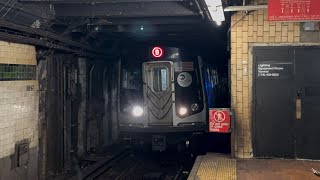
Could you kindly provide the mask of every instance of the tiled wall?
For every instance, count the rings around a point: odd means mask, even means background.
[[[38,83],[33,76],[24,79],[34,79],[32,80],[20,80],[16,78],[10,79],[4,79],[0,80],[0,159],[8,156],[14,153],[15,147],[15,143],[24,139],[29,139],[30,143],[30,148],[37,147],[38,145],[38,93]],[[34,69],[36,64],[35,48],[32,46],[11,43],[0,41],[0,63],[1,67],[7,66],[16,67],[30,67]],[[22,72],[22,68],[17,68],[15,74],[9,77],[13,77]],[[4,69],[0,69],[0,73],[5,71]],[[34,73],[34,70],[31,71]]]
[[[252,151],[252,131],[251,127],[252,119],[252,67],[252,56],[250,48],[258,44],[263,44],[266,46],[272,45],[291,44],[300,43],[300,23],[276,22],[270,22],[267,20],[268,14],[267,10],[259,10],[246,15],[245,12],[238,12],[233,15],[232,14],[231,23],[231,83],[232,107],[235,111],[235,146],[234,148],[236,156],[242,158],[248,158],[253,156]]]
[[[20,80],[36,80],[36,65],[30,65],[12,64],[0,64],[0,81]]]
[[[0,41],[0,64],[19,64],[32,65],[36,65],[36,53],[35,48],[34,46],[24,45],[2,41]]]

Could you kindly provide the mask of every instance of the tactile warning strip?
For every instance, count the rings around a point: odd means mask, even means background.
[[[235,159],[231,159],[229,156],[221,154],[215,154],[209,153],[206,155],[197,157],[197,159],[192,170],[188,179],[189,180],[236,180],[236,161]]]

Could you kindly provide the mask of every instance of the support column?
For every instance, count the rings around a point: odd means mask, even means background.
[[[120,102],[119,98],[120,90],[120,84],[121,66],[121,62],[119,59],[116,63],[115,61],[114,67],[112,71],[112,76],[111,83],[112,81],[111,94],[111,108],[112,126],[112,140],[115,141],[118,139],[119,132],[118,125],[118,115],[120,107]]]
[[[47,84],[47,61],[45,60],[40,60],[37,68],[39,84],[39,112],[38,116],[39,120],[39,178],[40,180],[44,180],[46,176],[46,165],[47,161],[46,156],[47,148],[46,150],[47,138],[47,131],[46,110],[46,104]]]
[[[77,148],[78,148],[77,152],[80,157],[85,151],[86,147],[86,136],[87,108],[87,60],[84,58],[79,58],[78,61],[78,69],[79,67],[78,76],[78,80],[80,96],[80,100],[78,112],[78,139]]]

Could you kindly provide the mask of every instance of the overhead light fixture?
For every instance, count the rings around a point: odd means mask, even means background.
[[[222,4],[222,0],[205,0],[205,2],[207,6],[207,8],[211,17],[211,20],[216,22],[217,25],[221,25],[224,20],[225,22],[225,18]]]

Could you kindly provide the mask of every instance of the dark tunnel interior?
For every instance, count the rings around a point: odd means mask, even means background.
[[[320,108],[320,76],[318,71],[320,51],[320,0],[314,0],[103,0],[1,0],[0,5],[0,180],[5,179],[56,179],[165,180],[210,179],[299,179],[319,175],[320,161],[319,144],[315,143],[319,134],[317,113]]]
[[[168,48],[178,48],[193,55],[179,62],[190,61],[194,72],[190,72],[197,86],[196,90],[185,93],[180,93],[185,95],[179,102],[171,97],[173,93],[179,94],[179,89],[169,89],[171,94],[168,101],[158,103],[163,104],[170,101],[170,118],[174,116],[177,122],[169,122],[182,130],[168,133],[169,145],[179,142],[173,149],[181,149],[181,140],[184,147],[189,147],[189,140],[195,141],[190,146],[208,151],[230,153],[230,135],[214,133],[206,133],[199,139],[193,140],[193,135],[203,134],[208,116],[207,109],[212,108],[230,108],[230,70],[229,35],[230,17],[226,17],[226,21],[219,25],[209,19],[202,0],[198,1],[191,0],[183,1],[144,1],[138,2],[122,0],[112,3],[103,0],[96,3],[89,3],[85,1],[45,1],[22,0],[14,3],[0,1],[0,13],[2,17],[0,33],[5,33],[3,40],[34,45],[36,50],[37,73],[39,84],[39,136],[39,162],[44,162],[39,171],[46,172],[49,177],[62,172],[76,172],[88,162],[85,158],[99,149],[103,149],[121,141],[132,139],[134,131],[122,133],[120,119],[126,109],[122,100],[123,91],[128,90],[123,88],[123,71],[131,75],[129,84],[132,91],[138,91],[140,101],[143,101],[142,91],[145,86],[141,80],[144,73],[142,63],[155,61],[150,58],[150,51],[153,47]],[[147,145],[160,142],[166,131],[161,132],[161,127],[156,134],[147,133]],[[182,102],[188,102],[189,116],[194,115],[195,123],[182,114],[185,110]],[[180,72],[173,71],[173,77],[177,80]],[[164,107],[157,112],[167,115],[163,111]],[[139,136],[138,144],[144,143]],[[197,133],[192,126],[199,128]],[[171,107],[176,102],[176,108]]]

